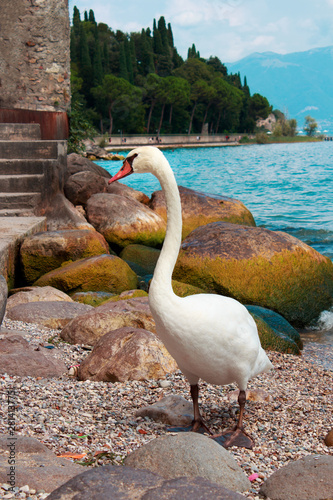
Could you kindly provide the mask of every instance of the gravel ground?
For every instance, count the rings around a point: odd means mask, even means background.
[[[167,378],[167,382],[152,381],[120,383],[82,382],[65,376],[61,379],[38,379],[30,377],[19,378],[6,375],[0,378],[1,396],[5,403],[1,405],[0,433],[7,433],[6,414],[6,393],[9,388],[15,388],[17,405],[16,430],[18,434],[33,436],[58,455],[77,454],[76,462],[91,466],[97,466],[109,463],[120,465],[129,452],[157,437],[167,433],[165,425],[153,422],[148,419],[135,417],[136,410],[153,403],[167,395],[176,394],[189,399],[188,386],[180,371]],[[257,473],[259,477],[251,483],[251,488],[245,495],[251,499],[258,499],[258,490],[263,481],[275,471],[291,461],[299,459],[309,454],[333,455],[333,448],[328,448],[324,443],[324,437],[333,427],[333,350],[331,345],[322,346],[311,342],[306,344],[301,357],[268,352],[275,369],[270,373],[259,376],[250,382],[249,389],[259,389],[270,395],[269,402],[247,402],[245,417],[245,428],[255,441],[254,449],[250,450],[233,447],[230,451],[247,476]],[[234,425],[238,404],[230,398],[230,393],[236,389],[235,385],[220,387],[201,382],[200,398],[202,411],[208,425],[215,433]],[[4,319],[4,327],[24,331],[24,337],[34,346],[54,343],[53,355],[62,359],[68,367],[77,365],[90,353],[81,346],[72,346],[59,341],[58,331]],[[26,487],[16,492],[14,498],[42,499],[48,496],[43,492],[36,492]],[[11,498],[5,489],[1,486],[0,498]]]

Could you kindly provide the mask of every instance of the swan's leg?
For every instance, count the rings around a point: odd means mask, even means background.
[[[195,385],[190,385],[190,392],[193,403],[193,409],[194,417],[191,425],[182,427],[169,427],[167,430],[170,432],[186,432],[190,431],[204,433],[205,431],[212,435],[212,433],[205,424],[201,415],[199,407],[199,388],[198,384],[193,384]]]
[[[225,431],[219,435],[213,436],[213,439],[226,448],[233,446],[243,447],[247,448],[252,449],[254,442],[246,433],[243,429],[243,418],[246,400],[246,394],[244,390],[240,390],[238,398],[238,401],[240,409],[238,420],[236,425],[234,429],[230,431]]]

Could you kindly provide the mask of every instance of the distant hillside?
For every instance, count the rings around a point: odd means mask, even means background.
[[[284,55],[271,52],[259,53],[254,53],[247,57],[234,63],[226,63],[229,72],[235,73],[240,72],[241,76],[246,76],[252,94],[256,92],[265,95],[274,108],[288,114],[288,118],[296,118],[299,128],[303,128],[305,115],[310,115],[316,119],[322,131],[326,129],[333,134],[333,46],[322,48],[318,48],[303,52],[292,53]]]

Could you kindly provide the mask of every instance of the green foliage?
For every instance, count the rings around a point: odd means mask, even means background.
[[[203,126],[207,123],[210,133],[220,133],[225,130],[232,132],[253,132],[258,117],[265,118],[272,109],[266,98],[258,94],[251,95],[245,77],[243,86],[239,73],[228,75],[226,66],[216,57],[212,56],[206,60],[201,57],[194,43],[189,49],[185,63],[175,47],[171,25],[167,24],[163,16],[153,22],[153,31],[149,28],[128,34],[119,30],[115,31],[104,23],[96,23],[93,10],[85,11],[82,21],[78,9],[74,6],[73,23],[71,30],[71,67],[73,78],[73,103],[74,123],[77,110],[103,132],[106,125],[111,133],[115,130],[124,133],[182,133],[187,132],[202,133]]]
[[[83,104],[78,101],[72,103],[71,111],[68,113],[69,119],[69,128],[68,149],[68,153],[79,153],[85,149],[84,142],[87,139],[92,139],[96,135],[96,131],[87,117]]]
[[[308,115],[308,116],[305,117],[304,131],[305,131],[307,135],[311,137],[315,135],[316,132],[318,127],[317,123],[315,119]]]
[[[279,137],[294,137],[296,134],[297,125],[297,121],[294,119],[288,119],[290,120],[285,119],[284,114],[283,117],[279,118],[277,121],[273,131],[274,135],[274,136]]]
[[[267,144],[269,141],[266,133],[264,132],[258,132],[256,135],[256,143],[259,144]]]

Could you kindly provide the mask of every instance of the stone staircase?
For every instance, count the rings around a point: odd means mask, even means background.
[[[13,124],[1,123],[0,128],[0,216],[24,216],[39,215],[41,207],[47,203],[47,198],[62,188],[63,176],[66,166],[66,141],[41,140],[40,124]]]

